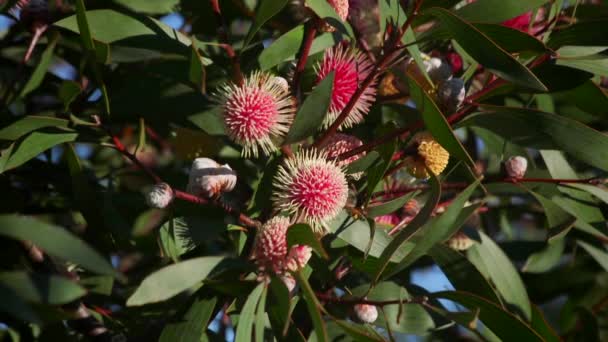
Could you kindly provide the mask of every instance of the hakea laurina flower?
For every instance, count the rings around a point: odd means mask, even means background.
[[[304,245],[294,245],[290,250],[287,257],[285,266],[287,271],[295,272],[301,269],[306,266],[312,255],[312,250],[310,246]]]
[[[505,169],[507,173],[510,178],[519,179],[523,178],[526,172],[527,168],[527,159],[521,156],[513,156],[506,160],[504,164],[505,165]]]
[[[263,72],[254,72],[240,85],[229,83],[221,87],[215,97],[220,104],[227,135],[235,142],[243,147],[243,153],[245,157],[252,155],[257,157],[260,149],[267,155],[277,149],[272,140],[286,134],[295,115],[295,106],[289,91],[271,75]]]
[[[212,197],[216,196],[224,192],[229,192],[233,190],[236,185],[237,179],[236,173],[232,170],[228,164],[222,165],[211,159],[207,158],[196,158],[193,163],[190,171],[187,189],[188,192],[197,196]]]
[[[321,147],[321,150],[326,153],[328,159],[335,159],[341,154],[363,145],[362,141],[355,137],[346,134],[336,133],[329,138]],[[337,161],[338,166],[345,166],[363,157],[367,153],[363,152],[342,160]],[[350,176],[355,179],[359,179],[363,174],[362,172],[358,173],[352,174]]]
[[[325,128],[330,126],[340,114],[346,106],[363,81],[373,71],[373,65],[366,55],[354,48],[339,45],[326,51],[322,60],[315,67],[317,75],[317,83],[324,79],[329,73],[334,72],[334,79],[330,107],[323,123]],[[363,121],[364,117],[369,111],[371,106],[375,99],[376,93],[376,79],[364,91],[357,100],[354,106],[340,128],[347,128]]]
[[[430,134],[431,133],[423,132],[415,135],[412,139],[413,144],[416,146],[416,155],[407,157],[404,161],[409,173],[415,177],[423,179],[430,176],[427,170],[427,167],[434,175],[439,175],[447,166],[449,159],[449,153],[437,142],[433,138]]]
[[[327,159],[327,154],[313,150],[308,150],[299,153],[285,160],[284,164],[280,166],[274,181],[275,194],[273,199],[276,207],[295,215],[296,219],[309,223],[315,230],[322,231],[328,221],[336,217],[347,201],[348,193],[348,186],[343,169],[334,162]]]
[[[146,194],[146,201],[149,206],[155,208],[165,208],[172,202],[174,198],[174,194],[172,188],[166,183],[156,183]]]
[[[446,243],[449,247],[455,250],[459,251],[463,251],[467,250],[474,245],[474,241],[461,231],[459,231],[451,237]]]
[[[378,311],[376,305],[364,304],[356,304],[354,307],[354,311],[357,317],[361,322],[366,323],[374,323],[378,316]]]

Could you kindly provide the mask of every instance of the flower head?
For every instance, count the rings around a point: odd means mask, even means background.
[[[277,216],[267,221],[258,231],[254,243],[252,256],[261,272],[273,272],[276,274],[282,274],[284,269],[288,250],[287,241],[287,231],[290,225],[290,220],[286,217]]]
[[[174,197],[173,191],[170,186],[166,183],[156,183],[146,194],[146,201],[149,206],[155,208],[165,208],[173,201]]]
[[[187,191],[192,194],[199,196],[212,197],[224,192],[229,192],[233,190],[237,181],[236,173],[232,170],[228,164],[222,165],[211,159],[207,158],[196,158],[193,163],[190,171]]]
[[[327,158],[334,159],[340,155],[353,149],[363,145],[362,141],[355,137],[346,134],[336,133],[329,138],[321,147],[321,150],[327,154]],[[367,153],[363,152],[358,154],[336,162],[338,166],[345,166],[363,157]],[[363,173],[358,173],[350,175],[355,179],[359,179]]]
[[[375,322],[378,316],[378,311],[376,306],[375,305],[365,304],[357,304],[354,306],[354,310],[357,317],[361,322],[366,323],[371,323]]]
[[[287,133],[295,113],[295,107],[290,94],[281,83],[276,81],[272,75],[261,72],[254,72],[240,85],[229,83],[222,86],[216,95],[216,99],[220,104],[227,135],[235,142],[243,147],[243,155],[247,157],[251,154],[257,157],[259,149],[266,155],[277,149],[272,140]]]
[[[527,159],[521,156],[513,156],[505,161],[505,169],[509,177],[516,179],[520,179],[524,177],[527,169]]]
[[[437,143],[429,133],[423,132],[414,136],[412,140],[416,147],[417,152],[415,156],[407,157],[404,162],[408,169],[408,172],[417,178],[427,178],[430,176],[427,170],[427,167],[434,175],[439,175],[447,166],[449,159],[449,153],[438,143]]]
[[[285,161],[279,169],[274,181],[275,192],[273,200],[275,205],[278,209],[287,211],[295,215],[297,220],[302,219],[314,228],[324,227],[327,222],[335,217],[345,205],[348,195],[348,187],[345,175],[341,167],[334,162],[327,160],[326,153],[310,150],[301,152]]]
[[[322,60],[316,67],[317,79],[317,83],[324,79],[329,73],[334,72],[334,78],[330,104],[328,112],[323,123],[325,128],[330,126],[340,114],[346,106],[360,85],[368,76],[372,71],[373,65],[369,59],[357,49],[339,45],[326,51]],[[376,95],[375,79],[363,92],[357,100],[353,108],[340,128],[347,128],[363,121],[364,116],[368,113]]]

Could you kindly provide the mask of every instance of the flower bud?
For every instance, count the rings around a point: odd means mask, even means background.
[[[451,248],[458,251],[464,251],[468,249],[473,246],[474,242],[474,241],[461,231],[459,231],[451,237],[447,242],[447,245]]]
[[[448,80],[441,84],[437,92],[438,98],[441,104],[447,111],[452,112],[456,111],[463,102],[465,98],[466,92],[465,88],[465,84],[463,80],[459,78],[453,78]]]
[[[274,76],[272,79],[273,82],[277,85],[285,92],[289,92],[289,85],[288,81],[284,78],[279,76]]]
[[[277,216],[266,222],[257,232],[254,243],[252,253],[252,258],[255,259],[257,265],[262,274],[273,272],[276,274],[282,274],[285,265],[285,261],[287,254],[287,241],[286,237],[290,222],[289,218],[285,217]]]
[[[228,164],[221,165],[209,158],[197,158],[193,163],[191,168],[187,190],[190,193],[198,196],[211,197],[218,195],[223,192],[229,192],[233,190],[237,181],[236,173],[232,170]]]
[[[294,290],[296,286],[296,281],[292,276],[288,275],[282,275],[280,278],[288,289],[289,293],[292,293]]]
[[[292,272],[295,272],[305,267],[312,255],[312,250],[309,246],[305,245],[296,245],[291,248],[287,257],[286,265],[286,269]]]
[[[395,226],[399,223],[400,219],[399,218],[396,214],[386,214],[388,215],[383,215],[375,217],[374,220],[377,225],[381,225],[391,227],[391,228]]]
[[[153,186],[146,194],[146,201],[149,206],[155,208],[166,208],[172,201],[174,197],[173,191],[170,186],[166,183],[158,183]]]
[[[411,199],[404,205],[403,210],[404,214],[408,216],[415,216],[419,213],[420,209],[420,205],[416,199]]]
[[[365,323],[371,323],[375,322],[378,316],[378,311],[376,306],[375,305],[363,304],[357,304],[354,306],[354,310],[356,315],[359,320]]]
[[[519,179],[523,178],[526,172],[527,168],[527,159],[521,156],[515,156],[511,157],[505,161],[505,169],[507,174],[510,178]]]

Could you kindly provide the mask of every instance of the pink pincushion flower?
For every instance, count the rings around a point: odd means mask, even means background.
[[[260,271],[264,273],[269,271],[278,274],[282,274],[285,264],[285,259],[287,255],[287,240],[286,236],[290,223],[289,218],[277,216],[266,222],[257,232],[253,248],[253,256]]]
[[[362,141],[355,137],[346,134],[336,133],[329,138],[321,147],[323,151],[327,153],[327,157],[331,159],[337,158],[341,154],[363,145]],[[364,156],[365,156],[365,152],[350,157],[343,160],[338,161],[338,165],[341,166],[347,165],[355,161]]]
[[[279,169],[274,181],[275,192],[273,199],[275,205],[278,209],[287,211],[295,215],[297,220],[302,220],[310,224],[314,229],[322,231],[328,221],[336,217],[346,203],[348,195],[348,185],[342,168],[332,161],[327,160],[326,153],[310,150],[301,152],[285,161]]]
[[[365,78],[367,78],[373,68],[373,64],[365,55],[355,48],[339,45],[326,51],[322,61],[316,66],[317,78],[317,83],[324,79],[329,73],[334,72],[334,79],[330,107],[323,123],[324,128],[329,127],[340,114]],[[347,128],[363,121],[364,116],[368,113],[376,95],[376,85],[377,79],[375,79],[364,91],[340,128]]]
[[[294,103],[290,94],[281,84],[275,81],[272,75],[260,72],[255,72],[246,79],[242,85],[231,83],[222,86],[216,96],[216,100],[220,103],[227,135],[234,141],[243,147],[243,154],[246,158],[251,154],[257,157],[259,148],[267,155],[276,150],[273,140],[285,134],[293,120],[295,113]]]

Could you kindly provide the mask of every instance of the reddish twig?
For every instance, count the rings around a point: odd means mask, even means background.
[[[244,83],[244,77],[241,70],[240,66],[240,62],[238,57],[229,41],[228,28],[223,17],[219,4],[219,0],[210,0],[211,6],[219,25],[218,28],[218,34],[222,43],[220,45],[226,52],[231,61],[233,74],[233,79],[236,84],[241,85]]]
[[[292,88],[294,89],[294,93],[299,99],[300,87],[300,82],[301,76],[305,68],[312,44],[314,40],[317,30],[319,23],[317,19],[311,19],[306,25],[306,30],[305,34],[304,39],[301,46],[297,63],[295,68],[293,77],[292,82]]]
[[[336,296],[323,293],[316,293],[317,298],[322,301],[327,302],[346,304],[350,305],[363,304],[379,306],[406,304],[422,304],[428,302],[428,297],[425,296],[415,297],[409,299],[387,300],[383,301],[373,300],[369,300],[365,298],[347,297],[349,298],[341,297],[336,297]]]

